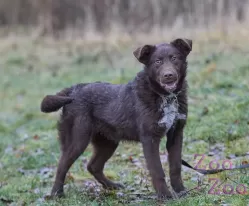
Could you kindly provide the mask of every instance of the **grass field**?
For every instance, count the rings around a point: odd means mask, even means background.
[[[124,83],[132,79],[142,67],[135,60],[132,53],[134,46],[121,46],[116,48],[88,46],[81,42],[60,42],[40,40],[0,40],[0,177],[0,205],[144,205],[152,205],[156,204],[169,205],[249,205],[249,174],[240,172],[228,172],[217,175],[201,177],[196,173],[183,167],[183,175],[185,186],[189,189],[196,187],[200,180],[204,183],[199,190],[194,189],[188,192],[187,196],[178,200],[172,200],[165,203],[157,203],[145,165],[140,144],[122,143],[115,154],[105,167],[105,171],[108,177],[124,184],[126,189],[118,191],[105,191],[98,185],[86,170],[86,165],[91,155],[91,145],[72,167],[67,177],[65,188],[66,198],[51,200],[47,200],[44,196],[49,193],[54,179],[59,156],[59,146],[57,137],[56,122],[60,113],[44,114],[40,112],[40,103],[44,95],[55,93],[63,88],[79,82],[106,81],[114,83]],[[189,59],[188,75],[189,87],[189,117],[185,131],[183,155],[184,159],[195,165],[194,154],[202,154],[207,155],[202,165],[209,165],[210,161],[217,159],[221,167],[224,160],[230,160],[233,165],[249,159],[249,47],[242,44],[235,46],[213,42],[211,43],[194,44],[193,51]],[[209,178],[219,178],[224,184],[216,188],[222,191],[225,184],[231,184],[235,192],[238,184],[243,184],[248,190],[246,195],[237,194],[229,195],[225,194],[215,195],[207,194],[214,182],[209,182]],[[161,145],[161,159],[167,175],[168,172],[166,147],[164,138]]]

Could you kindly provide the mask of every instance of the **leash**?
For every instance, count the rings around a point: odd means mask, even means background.
[[[232,168],[226,169],[213,169],[209,170],[201,169],[197,169],[193,167],[184,160],[182,158],[181,162],[183,166],[184,164],[184,166],[189,168],[195,171],[204,175],[215,174],[225,171],[232,170],[244,169],[249,168],[249,164],[242,164],[238,166]]]

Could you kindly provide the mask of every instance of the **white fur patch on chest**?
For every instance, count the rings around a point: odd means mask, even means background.
[[[161,108],[161,109],[163,113],[163,117],[158,121],[159,126],[162,126],[166,128],[166,132],[168,132],[172,126],[173,126],[177,119],[186,119],[186,115],[182,114],[179,113],[178,110],[179,105],[178,104],[177,98],[173,95],[170,96],[162,97],[163,103],[162,101]]]

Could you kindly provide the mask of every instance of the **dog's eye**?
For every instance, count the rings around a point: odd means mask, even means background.
[[[158,59],[154,62],[157,64],[161,64],[162,62],[162,60]]]
[[[176,60],[176,56],[172,56],[171,59],[171,61],[175,61]]]

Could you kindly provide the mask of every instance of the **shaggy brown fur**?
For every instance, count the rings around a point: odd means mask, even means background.
[[[63,90],[55,95],[49,95],[44,98],[41,104],[41,110],[44,112],[53,112],[63,107],[62,115],[58,124],[58,128],[61,145],[61,157],[59,163],[55,181],[51,194],[59,196],[63,194],[63,187],[66,174],[71,166],[75,161],[84,151],[90,142],[93,144],[94,152],[92,157],[88,164],[87,169],[96,179],[100,183],[106,188],[116,189],[122,187],[122,185],[111,181],[103,173],[104,166],[107,161],[113,154],[118,146],[119,142],[123,140],[141,142],[148,169],[152,178],[152,183],[159,197],[171,197],[171,193],[168,188],[165,181],[165,175],[161,163],[159,153],[159,144],[162,137],[167,135],[167,145],[171,184],[175,192],[180,192],[184,190],[181,174],[181,158],[183,131],[186,122],[187,110],[187,85],[186,78],[187,63],[186,59],[192,48],[192,41],[185,39],[177,39],[168,44],[148,45],[141,47],[134,51],[134,55],[145,67],[133,80],[126,84],[116,85],[98,82],[86,84],[79,84]]]

